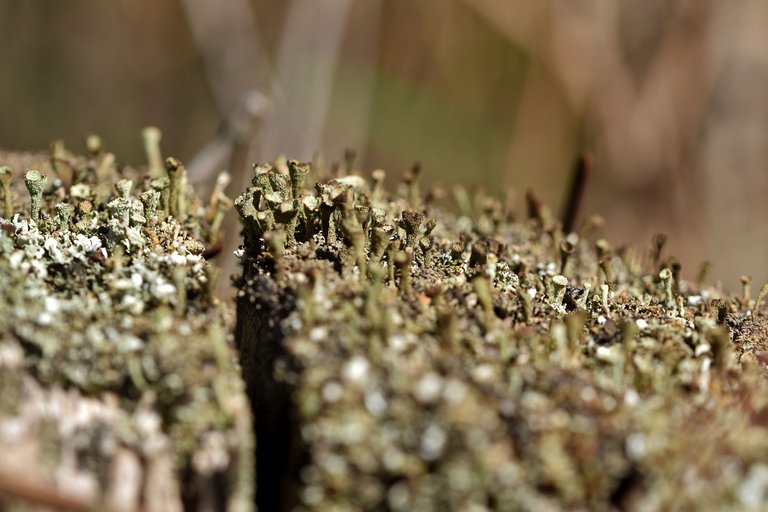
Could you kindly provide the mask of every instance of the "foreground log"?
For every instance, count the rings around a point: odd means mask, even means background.
[[[293,161],[281,166],[256,166],[252,186],[234,202],[244,224],[243,271],[238,283],[236,340],[254,413],[258,447],[258,503],[266,510],[761,510],[768,499],[768,401],[765,314],[760,298],[729,296],[716,287],[681,280],[678,261],[664,257],[662,236],[650,250],[614,249],[604,240],[594,240],[589,223],[581,233],[565,233],[543,206],[525,222],[513,222],[499,199],[459,191],[462,216],[448,214],[418,191],[417,173],[409,173],[396,196],[382,192],[383,172],[374,172],[372,186],[358,175],[322,179],[310,189],[309,165]]]
[[[0,154],[3,212],[0,222],[0,495],[2,510],[58,509],[67,510],[167,511],[182,510],[251,510],[253,506],[253,439],[248,404],[228,329],[229,311],[211,295],[216,271],[204,258],[208,243],[215,240],[221,214],[200,201],[187,185],[183,167],[173,159],[166,160],[166,174],[153,179],[136,169],[116,166],[112,155],[103,151],[97,138],[89,139],[89,157],[74,156],[57,143],[52,154]]]

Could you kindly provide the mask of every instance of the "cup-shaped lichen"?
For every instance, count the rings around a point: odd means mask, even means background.
[[[251,510],[253,506],[252,434],[248,407],[234,352],[227,342],[227,308],[210,293],[217,273],[203,256],[210,228],[202,203],[196,198],[184,226],[175,218],[156,219],[159,194],[135,168],[122,168],[120,175],[95,176],[93,158],[67,154],[73,165],[87,167],[81,182],[69,188],[55,183],[52,193],[46,196],[47,179],[41,171],[29,170],[23,178],[31,198],[32,220],[9,214],[0,226],[0,426],[25,425],[12,436],[0,436],[0,453],[15,454],[0,458],[4,505],[26,508],[64,508],[78,510]],[[3,155],[0,161],[21,168],[49,164],[49,155]],[[58,491],[82,484],[75,500],[55,502]],[[10,169],[0,170],[0,184],[4,184],[3,200],[10,206]],[[9,456],[25,466],[24,479],[8,471]],[[50,475],[56,475],[57,489],[46,489]],[[130,194],[133,183],[143,202]],[[44,493],[29,492],[30,481]],[[126,486],[125,467],[133,474]]]
[[[169,156],[165,161],[165,165],[168,176],[169,183],[168,190],[169,194],[168,201],[169,214],[177,218],[180,222],[184,221],[186,215],[185,206],[185,193],[184,186],[186,181],[185,176],[186,172],[181,162]]]
[[[146,220],[150,225],[154,225],[157,220],[157,210],[160,199],[160,193],[153,189],[144,191],[140,196],[140,199],[143,206],[143,214]]]
[[[119,198],[125,199],[130,197],[131,192],[133,185],[133,181],[126,179],[120,179],[115,185],[115,189],[117,193]]]
[[[677,261],[666,257],[660,274],[662,238],[656,237],[644,260],[597,239],[596,223],[569,234],[531,194],[532,219],[514,223],[493,196],[459,193],[463,215],[459,217],[418,196],[414,171],[399,194],[386,194],[378,171],[370,188],[356,175],[317,180],[313,190],[287,191],[280,166],[259,165],[251,188],[234,201],[244,223],[243,274],[239,279],[237,341],[257,422],[260,506],[267,510],[488,510],[741,509],[742,498],[763,471],[768,440],[762,420],[753,414],[768,400],[768,381],[761,376],[768,347],[768,323],[759,307],[768,289],[753,304],[710,286],[683,281]],[[743,469],[724,479],[722,468],[730,462]],[[274,218],[277,231],[263,230],[266,218]],[[301,196],[300,216],[290,200]]]
[[[32,169],[27,171],[25,174],[25,184],[30,196],[31,210],[31,219],[36,222],[40,220],[40,209],[42,197],[48,182],[47,178],[44,174],[37,170]]]
[[[292,196],[294,199],[299,200],[304,189],[306,177],[309,173],[310,169],[310,164],[294,160],[289,160],[287,164],[291,183]]]
[[[74,208],[71,204],[67,203],[57,203],[55,206],[56,220],[59,231],[66,231],[69,229],[69,225],[70,221]]]

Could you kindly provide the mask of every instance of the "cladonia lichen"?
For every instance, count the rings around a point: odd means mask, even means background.
[[[383,171],[374,171],[371,185],[360,176],[305,175],[306,164],[288,161],[288,172],[278,166],[256,165],[252,186],[234,201],[243,223],[236,337],[257,422],[260,504],[269,510],[589,510],[758,509],[766,505],[768,441],[764,421],[768,392],[764,375],[768,349],[768,321],[761,306],[767,286],[755,301],[723,293],[719,288],[682,280],[678,260],[663,257],[664,237],[659,235],[646,250],[614,249],[599,237],[598,221],[585,223],[583,230],[567,233],[533,194],[529,194],[530,219],[516,222],[501,197],[456,189],[460,215],[434,202],[437,192],[420,196],[416,171],[407,174],[398,194],[386,194]]]
[[[205,219],[205,204],[196,197],[176,167],[171,169],[171,208],[159,210],[159,194],[143,170],[119,165],[107,172],[100,171],[100,144],[90,141],[91,157],[77,157],[59,148],[51,167],[44,157],[0,153],[0,163],[13,171],[13,192],[7,184],[10,171],[2,171],[3,199],[13,210],[0,221],[0,417],[0,450],[13,452],[32,445],[23,469],[38,482],[56,481],[55,492],[83,491],[70,499],[88,509],[131,510],[250,510],[253,506],[252,447],[249,411],[235,354],[228,342],[228,310],[211,295],[212,265],[205,260],[206,240],[215,239],[221,223]],[[61,169],[80,169],[72,183],[55,175]],[[138,480],[124,478],[124,464],[132,464]],[[15,489],[13,480],[2,488],[6,493]]]

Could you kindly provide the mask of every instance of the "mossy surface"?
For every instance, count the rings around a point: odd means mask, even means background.
[[[650,248],[611,248],[588,221],[578,233],[564,233],[546,209],[531,201],[531,218],[516,221],[499,198],[457,190],[460,215],[435,205],[436,192],[419,193],[417,172],[408,173],[396,195],[383,192],[381,170],[367,180],[355,175],[307,177],[308,164],[290,162],[254,168],[253,186],[234,202],[244,224],[243,273],[239,279],[237,341],[254,410],[259,451],[259,503],[271,510],[761,510],[768,501],[768,388],[765,381],[766,335],[764,309],[748,296],[727,295],[718,288],[679,279],[680,262],[664,255],[662,236]]]
[[[169,177],[150,178],[143,170],[116,166],[113,158],[96,146],[89,157],[75,156],[58,147],[53,154],[0,154],[0,164],[12,168],[11,217],[0,220],[0,431],[13,434],[0,436],[3,448],[18,454],[25,473],[65,493],[74,492],[80,503],[92,507],[99,503],[111,510],[247,510],[252,508],[252,436],[248,406],[229,332],[231,313],[210,294],[217,271],[205,258],[208,241],[215,239],[215,208],[211,213],[186,184],[183,167],[168,158]]]

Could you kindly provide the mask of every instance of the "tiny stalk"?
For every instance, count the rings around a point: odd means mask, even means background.
[[[67,189],[71,186],[74,172],[70,163],[63,141],[57,140],[52,142],[51,147],[51,165],[57,175],[61,180],[65,188]]]
[[[755,318],[759,312],[759,308],[761,304],[768,294],[768,282],[761,287],[761,288],[758,294],[752,309],[752,317]]]
[[[395,265],[400,273],[399,288],[402,294],[407,296],[411,294],[411,270],[412,256],[413,252],[411,248],[407,247],[404,251],[399,252],[395,257]]]
[[[606,315],[610,315],[611,313],[609,305],[609,284],[601,284],[601,294],[602,304],[604,311]]]
[[[70,220],[75,207],[68,203],[57,203],[54,208],[55,208],[57,225],[58,225],[58,230],[62,232],[70,230],[69,229]]]
[[[177,315],[182,315],[186,309],[187,305],[187,291],[186,284],[187,268],[183,265],[178,265],[172,269],[172,277],[174,285],[176,289],[176,298],[175,311]]]
[[[184,218],[183,205],[183,185],[185,170],[182,164],[174,158],[168,157],[165,162],[166,170],[168,174],[169,182],[169,213],[183,223]]]
[[[567,240],[562,240],[559,245],[560,257],[560,273],[564,274],[568,262],[570,257],[574,254],[576,247],[574,244]]]
[[[561,275],[557,275],[552,278],[552,291],[553,295],[550,299],[554,308],[558,310],[563,310],[563,303],[568,283],[567,277]]]
[[[162,133],[157,127],[145,127],[142,132],[142,136],[149,169],[149,173],[152,178],[160,178],[163,174],[163,161],[160,146],[160,142],[162,137]]]
[[[225,190],[231,181],[231,176],[227,171],[223,171],[218,175],[209,199],[208,207],[206,211],[205,218],[210,221],[213,219],[216,214],[218,207],[219,198],[223,195]]]
[[[306,178],[310,171],[310,164],[294,160],[289,160],[287,164],[288,166],[289,175],[291,182],[291,193],[293,199],[298,200],[301,198],[305,185]]]
[[[751,284],[752,280],[751,276],[747,275],[742,275],[740,279],[742,286],[743,300],[745,304],[749,304],[751,297]]]
[[[486,329],[490,329],[495,316],[493,305],[492,288],[489,279],[485,276],[478,276],[473,281],[473,287],[484,313],[484,322]]]
[[[419,177],[421,173],[421,164],[417,162],[413,164],[410,170],[404,173],[403,179],[407,187],[408,193],[408,200],[412,207],[418,207],[421,199],[421,196],[419,188]]]
[[[115,156],[112,152],[107,152],[102,154],[97,164],[96,169],[96,173],[97,179],[99,183],[104,183],[108,181],[110,177],[113,167],[115,163]]]
[[[659,277],[663,284],[665,292],[666,300],[666,306],[670,308],[675,308],[676,306],[675,296],[673,290],[673,276],[672,271],[668,268],[663,268],[659,273]]]
[[[652,240],[653,244],[653,248],[652,257],[654,266],[658,265],[661,258],[662,253],[667,241],[667,234],[659,233],[654,236]]]
[[[373,182],[373,186],[372,190],[371,195],[372,202],[377,203],[381,201],[383,193],[384,182],[386,175],[385,171],[378,169],[372,172],[371,177]]]
[[[4,218],[9,219],[13,216],[13,206],[11,188],[12,176],[12,172],[10,168],[6,166],[0,167],[0,187],[3,193],[4,208],[3,211]]]
[[[157,221],[157,210],[160,199],[160,193],[153,189],[144,191],[140,196],[140,200],[143,206],[143,214],[149,225],[154,225]]]
[[[533,299],[527,290],[522,289],[519,295],[520,299],[522,303],[522,307],[524,320],[526,324],[530,324],[533,319]]]
[[[404,210],[401,215],[401,226],[406,233],[406,238],[405,242],[407,247],[413,247],[420,227],[424,220],[424,215],[419,212],[412,210]]]
[[[220,236],[220,232],[223,221],[226,215],[233,206],[233,201],[225,195],[220,195],[217,202],[215,213],[211,222],[209,234],[209,241],[213,244],[218,243]]]
[[[25,173],[25,183],[30,195],[31,205],[31,219],[36,222],[40,220],[40,205],[43,193],[47,185],[48,181],[46,175],[36,170],[30,170]]]

